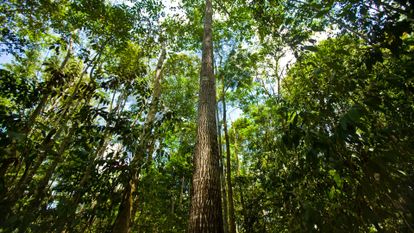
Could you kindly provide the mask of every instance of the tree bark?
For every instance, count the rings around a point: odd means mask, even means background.
[[[125,188],[123,194],[122,200],[119,209],[115,222],[113,226],[112,233],[128,233],[129,231],[130,224],[131,218],[131,213],[133,202],[132,203],[133,197],[133,193],[135,192],[136,186],[135,184],[138,177],[133,177],[129,182]],[[133,174],[133,176],[137,175]]]
[[[229,227],[229,233],[235,233],[236,231],[235,218],[234,211],[233,190],[233,188],[231,178],[231,158],[230,143],[227,126],[226,105],[225,94],[224,81],[224,77],[223,79],[223,91],[222,95],[223,113],[223,126],[225,139],[226,149],[226,167],[227,187],[228,199],[227,197],[228,203]]]
[[[216,86],[213,68],[212,16],[213,12],[211,0],[206,0],[204,24],[204,29],[202,55],[202,65],[200,75],[200,83],[198,113],[197,136],[197,142],[193,159],[194,167],[192,183],[192,187],[191,204],[188,225],[188,233],[223,233],[223,224],[221,202],[220,172],[217,137],[216,110]]]

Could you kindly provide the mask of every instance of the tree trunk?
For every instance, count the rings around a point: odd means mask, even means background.
[[[67,147],[70,143],[71,138],[76,128],[73,126],[70,131],[62,142],[58,151],[55,156],[57,156],[48,169],[44,177],[42,178],[33,194],[33,199],[29,203],[27,208],[25,212],[26,212],[22,222],[19,227],[19,232],[23,233],[26,232],[28,227],[39,214],[39,210],[44,199],[47,194],[47,186],[58,164],[62,161],[64,152]]]
[[[66,233],[68,229],[72,228],[76,218],[75,215],[77,207],[82,197],[86,191],[85,188],[89,182],[90,176],[93,171],[95,167],[95,161],[102,158],[107,147],[109,143],[109,133],[108,129],[110,125],[109,120],[106,124],[106,127],[103,133],[104,135],[97,149],[96,153],[93,157],[89,162],[81,179],[79,182],[78,187],[75,191],[70,201],[71,208],[66,209],[64,214],[57,221],[62,223],[58,224],[56,232]],[[113,94],[109,107],[108,114],[118,114],[123,111],[121,105],[125,97],[126,99],[126,94],[120,93],[115,107],[113,107],[115,101],[115,97],[117,93],[116,90]]]
[[[146,124],[148,125],[152,124],[155,119],[155,115],[158,110],[158,104],[161,94],[162,70],[163,66],[166,56],[166,50],[167,49],[163,48],[157,63],[155,76],[154,78],[152,98],[149,112],[146,120]]]
[[[33,181],[38,170],[41,165],[50,153],[54,141],[51,137],[58,138],[64,129],[64,127],[60,127],[59,129],[52,129],[48,134],[42,143],[40,147],[40,154],[35,162],[31,161],[27,162],[25,171],[19,180],[15,188],[11,190],[6,198],[7,202],[7,206],[11,207],[15,205],[20,198],[24,195],[24,191],[28,188],[29,184]]]
[[[206,0],[202,57],[202,64],[200,78],[197,133],[197,142],[193,159],[194,169],[192,183],[192,194],[191,203],[188,226],[188,233],[223,233],[223,224],[221,204],[220,171],[217,139],[216,110],[216,87],[213,69],[212,15],[213,13],[211,0]]]
[[[144,155],[148,150],[147,146],[149,145],[150,137],[151,132],[153,127],[153,123],[155,119],[155,116],[158,110],[158,104],[161,93],[161,89],[162,69],[166,56],[166,52],[165,48],[163,48],[160,56],[157,63],[156,72],[154,79],[154,83],[152,96],[152,100],[147,118],[143,128],[142,138],[138,149],[138,153],[135,153],[130,165],[131,169],[132,176],[128,184],[123,193],[123,197],[117,217],[112,230],[113,233],[127,233],[132,226],[131,217],[135,217],[135,213],[137,209],[133,203],[135,192],[136,186],[137,186],[140,169],[138,168],[141,155]],[[152,160],[152,155],[148,154],[147,162],[148,160],[149,164]]]
[[[80,85],[84,79],[82,74],[78,81],[76,82],[74,90],[71,96],[68,101],[63,104],[65,107],[61,114],[59,114],[58,119],[55,119],[56,122],[60,122],[56,125],[60,126],[56,129],[54,128],[50,130],[48,134],[45,138],[40,146],[40,153],[37,157],[35,161],[28,161],[26,165],[26,169],[24,173],[20,178],[17,184],[15,189],[10,193],[12,196],[10,199],[10,204],[17,200],[22,196],[24,191],[28,185],[33,179],[40,166],[45,160],[53,147],[53,143],[57,140],[62,132],[66,128],[64,123],[68,121],[71,114],[70,110],[74,103],[74,96],[78,93]],[[78,102],[74,104],[77,106],[80,103]],[[71,110],[75,111],[76,107]]]
[[[26,134],[29,134],[37,117],[39,116],[46,105],[47,101],[49,97],[52,86],[53,80],[49,80],[47,83],[46,87],[45,87],[43,95],[38,105],[37,105],[35,109],[30,116],[25,129]],[[60,71],[64,71],[63,70],[70,58],[72,52],[73,42],[73,38],[71,35],[70,38],[69,43],[67,49],[67,53],[65,57],[60,66]]]
[[[12,194],[14,199],[18,199],[33,177],[38,168],[43,162],[51,148],[51,143],[53,143],[52,137],[57,138],[60,134],[62,128],[61,126],[58,130],[52,129],[45,138],[41,146],[41,151],[45,151],[39,155],[36,162],[30,161],[26,162],[26,168],[15,189],[11,194]],[[49,80],[44,91],[44,93],[40,102],[34,111],[31,115],[26,125],[25,130],[26,134],[29,135],[35,121],[38,116],[42,111],[46,105],[51,90],[54,77],[52,75],[52,80]],[[60,70],[63,70],[67,63],[71,55],[73,41],[71,37],[68,47],[67,53],[63,62],[61,63]],[[67,111],[70,106],[68,106],[57,121],[58,123],[62,118],[62,116],[66,116]],[[81,84],[82,78],[81,77],[77,84]],[[22,154],[27,154],[28,152],[27,150]],[[9,201],[10,205],[14,201]],[[76,88],[74,94],[77,90]],[[32,168],[32,163],[34,165]]]
[[[217,110],[218,134],[219,149],[220,165],[220,171],[221,185],[222,191],[223,211],[223,219],[224,233],[228,233],[229,232],[228,225],[228,212],[227,196],[226,189],[225,170],[223,158],[223,150],[221,138],[221,124],[220,124],[218,111]]]
[[[233,127],[234,139],[234,149],[235,159],[236,165],[235,163],[236,171],[236,176],[239,177],[240,175],[240,163],[238,153],[238,140],[237,133],[235,127]]]
[[[148,153],[148,161],[149,165],[152,162],[153,144],[152,140],[150,140],[150,135],[153,128],[153,124],[155,119],[155,116],[158,110],[159,101],[161,94],[162,69],[166,56],[166,50],[167,49],[163,48],[160,56],[157,63],[155,75],[154,79],[152,97],[149,111],[146,120],[145,125],[143,131],[143,145]]]
[[[27,228],[32,221],[39,215],[39,210],[41,213],[41,207],[47,194],[49,189],[48,185],[59,163],[65,159],[64,154],[67,149],[71,143],[72,136],[77,131],[77,125],[72,125],[72,126],[63,139],[60,143],[57,151],[53,151],[52,148],[49,148],[48,153],[54,155],[54,159],[49,167],[47,168],[46,173],[41,179],[38,184],[36,189],[33,191],[33,199],[29,203],[27,209],[28,210],[23,222],[19,228],[19,232],[26,232]],[[83,95],[85,100],[83,104],[85,106],[89,104],[92,96],[93,92],[90,92]],[[72,111],[69,115],[67,119],[75,113],[81,103],[82,102],[77,102],[74,107]],[[62,125],[62,131],[66,131],[67,125]],[[80,121],[86,120],[83,117]],[[32,192],[29,192],[29,196],[32,193]]]
[[[234,131],[235,138],[234,141],[234,151],[236,159],[236,176],[239,177],[240,177],[240,163],[238,157],[238,139],[236,130],[233,127]],[[238,187],[239,189],[240,200],[241,204],[244,221],[244,222],[247,227],[247,220],[246,222],[247,212],[245,206],[244,196],[242,188],[242,185],[239,183]]]
[[[185,184],[185,176],[182,176],[181,181],[181,187],[179,197],[179,201],[178,203],[180,211],[182,209],[183,209],[182,203],[183,201],[184,190]]]
[[[135,191],[136,187],[135,183],[137,179],[136,174],[133,174],[134,177],[131,179],[127,185],[124,190],[122,199],[117,216],[115,222],[113,226],[112,233],[128,233],[129,231],[131,216],[131,214],[133,202],[132,203],[133,198],[133,194]]]
[[[228,202],[228,206],[229,212],[228,210],[229,218],[229,233],[235,233],[236,231],[235,218],[234,211],[233,190],[231,178],[231,158],[230,143],[227,126],[226,105],[225,94],[224,81],[224,77],[223,79],[223,94],[222,98],[223,110],[223,125],[225,138],[226,148],[226,170],[227,184]]]

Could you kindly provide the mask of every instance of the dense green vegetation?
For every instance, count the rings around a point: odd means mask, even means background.
[[[197,0],[169,1],[147,0],[4,0],[0,4],[0,232],[185,232],[189,227],[192,180],[198,123],[197,100],[202,94],[200,71],[205,50],[205,1]],[[331,1],[309,0],[225,0],[212,2],[214,67],[217,95],[217,124],[213,130],[218,135],[220,162],[220,184],[222,210],[223,224],[215,222],[225,233],[246,232],[414,232],[414,2],[407,0],[349,0]]]

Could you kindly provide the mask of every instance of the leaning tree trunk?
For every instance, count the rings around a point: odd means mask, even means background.
[[[53,147],[52,146],[54,140],[58,138],[62,132],[64,128],[63,123],[68,121],[68,117],[70,114],[70,110],[74,103],[74,96],[79,92],[80,86],[83,80],[83,77],[88,67],[88,65],[84,70],[82,74],[80,75],[79,80],[75,82],[75,86],[70,97],[68,99],[63,105],[63,111],[59,115],[54,121],[59,122],[61,126],[56,129],[50,130],[48,134],[45,138],[40,146],[42,152],[38,155],[35,161],[30,161],[26,164],[26,168],[24,173],[20,178],[14,190],[9,194],[13,196],[11,196],[8,201],[10,205],[11,204],[19,199],[23,194],[28,185],[33,179],[41,164],[43,163]]]
[[[151,164],[152,160],[153,147],[153,143],[150,137],[151,132],[153,128],[153,122],[154,124],[156,114],[159,108],[159,101],[161,94],[162,69],[166,56],[166,50],[167,49],[163,48],[160,56],[157,63],[154,81],[153,85],[153,89],[150,107],[145,124],[142,135],[144,136],[143,145],[148,153],[148,163]]]
[[[25,130],[26,134],[29,134],[37,117],[40,115],[46,105],[46,103],[50,95],[53,82],[53,80],[49,80],[43,92],[44,92],[42,97],[35,109],[30,116],[28,122],[26,123]],[[60,66],[59,71],[62,72],[69,60],[71,56],[73,45],[73,37],[71,34],[69,41],[67,49],[67,53],[63,61]]]
[[[46,170],[46,174],[40,180],[36,188],[33,192],[33,199],[28,203],[23,220],[23,221],[19,228],[19,232],[27,232],[27,228],[31,222],[32,222],[41,214],[42,210],[42,203],[47,195],[48,193],[48,185],[58,165],[65,159],[64,156],[65,151],[67,150],[72,141],[71,140],[78,127],[77,125],[72,125],[72,126],[60,143],[57,151],[54,151],[53,148],[48,148],[47,155],[54,155],[54,159],[50,165]],[[84,101],[83,106],[87,106],[89,104],[93,94],[94,90],[92,90],[87,92],[83,93],[83,97]],[[77,110],[83,108],[78,106],[83,102],[79,101],[76,102],[74,107],[65,119],[68,119],[75,114],[76,114]],[[64,124],[67,120],[61,122],[62,128],[62,132],[67,130],[68,126]],[[79,120],[81,121],[85,120],[85,116]],[[28,195],[32,194],[30,191]]]
[[[158,104],[161,93],[161,89],[162,69],[166,55],[166,51],[167,50],[163,49],[160,56],[157,64],[152,96],[152,100],[145,124],[144,124],[142,136],[138,151],[133,158],[130,165],[131,167],[131,177],[127,185],[124,190],[123,194],[123,198],[120,205],[119,209],[112,231],[114,233],[128,233],[131,226],[131,221],[135,214],[136,208],[134,208],[133,202],[136,188],[138,181],[140,171],[139,166],[140,157],[147,152],[147,148],[150,136],[155,118],[156,113],[158,109]],[[151,162],[152,155],[150,153],[148,156],[148,162]]]
[[[45,107],[50,96],[51,91],[53,84],[53,80],[56,78],[55,75],[52,75],[51,79],[47,81],[45,88],[43,90],[43,94],[41,99],[37,106],[30,116],[24,130],[26,134],[26,137],[28,137],[37,118],[42,112]],[[19,199],[21,195],[19,189],[26,188],[28,183],[33,176],[36,171],[36,162],[31,161],[26,163],[26,167],[25,171],[19,181],[16,188],[14,193],[12,193],[15,199]],[[63,70],[68,62],[71,56],[73,44],[73,36],[71,36],[69,42],[66,55],[59,68],[59,72],[63,72]],[[48,136],[44,142],[42,147],[49,150],[52,136],[57,132],[53,130],[48,134]],[[38,156],[38,166],[42,163],[44,159],[42,156]],[[31,172],[30,167],[31,169],[32,164],[35,164],[34,172]],[[26,147],[26,151],[23,152],[23,154],[27,154],[28,152]],[[12,201],[8,201],[10,205]]]
[[[56,168],[63,158],[63,154],[65,150],[70,143],[71,137],[75,131],[76,128],[73,126],[70,131],[60,145],[58,152],[56,153],[56,157],[53,161],[51,165],[48,169],[44,177],[42,178],[33,194],[33,199],[29,203],[24,215],[23,221],[19,227],[19,233],[27,232],[29,226],[35,219],[39,215],[40,215],[39,211],[41,210],[41,205],[44,199],[47,194],[47,186]]]
[[[204,24],[203,46],[202,53],[202,64],[200,78],[197,133],[197,142],[193,159],[194,169],[192,183],[192,191],[191,204],[188,225],[188,233],[223,233],[223,224],[221,202],[220,172],[217,137],[216,112],[216,86],[213,68],[213,53],[212,30],[212,0],[206,0]]]
[[[225,94],[224,82],[224,78],[223,81],[223,91],[222,95],[223,113],[223,126],[225,138],[226,152],[226,173],[227,187],[228,199],[227,197],[228,202],[228,206],[229,228],[229,233],[236,233],[235,217],[234,210],[233,192],[233,188],[231,178],[231,157],[230,144],[228,131],[227,126],[227,118]]]
[[[59,217],[55,221],[56,228],[56,232],[60,233],[64,233],[68,231],[68,229],[72,228],[73,224],[76,220],[75,215],[76,210],[78,205],[81,200],[81,198],[86,191],[85,188],[86,187],[95,164],[93,160],[91,160],[86,168],[84,173],[78,185],[69,201],[71,208],[65,208]],[[114,99],[116,93],[114,93],[110,105],[109,109],[109,113],[116,112],[119,107],[118,104],[114,110],[112,107]],[[89,93],[88,100],[83,105],[87,105],[89,102],[93,93]],[[104,146],[100,144],[97,154],[99,154],[101,150],[99,149]],[[58,153],[61,155],[64,152],[65,148],[59,147],[63,151]],[[102,158],[95,155],[93,158],[95,159]],[[106,136],[107,132],[104,132],[105,136]],[[100,143],[104,145],[104,141]],[[106,126],[108,127],[108,122]],[[69,136],[72,134],[70,132]]]

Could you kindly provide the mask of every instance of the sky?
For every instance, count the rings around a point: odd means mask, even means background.
[[[5,64],[3,63],[8,63],[12,58],[12,56],[8,54],[1,53],[0,58],[0,65]]]
[[[0,67],[1,69],[4,65],[5,64],[10,63],[12,60],[13,56],[9,54],[3,53],[5,52],[0,52]]]

